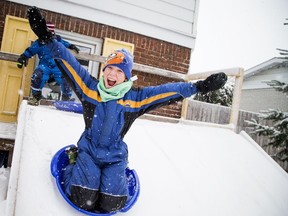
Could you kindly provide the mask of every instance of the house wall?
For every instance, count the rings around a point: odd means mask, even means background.
[[[155,38],[167,41],[176,44],[194,49],[196,30],[197,16],[199,0],[148,0],[144,1],[138,0],[107,0],[103,1],[89,0],[84,1],[74,0],[52,0],[46,1],[24,0],[11,0],[11,1],[27,5],[34,6],[47,10],[95,22],[100,23],[118,28],[127,30]]]
[[[279,92],[274,89],[270,88],[265,88],[267,89],[250,89],[242,90],[241,101],[240,109],[243,110],[254,112],[258,112],[263,111],[270,109],[280,109],[281,111],[288,112],[288,98],[283,93]]]
[[[284,82],[288,82],[288,66],[286,67],[279,67],[273,68],[257,73],[256,73],[252,76],[246,78],[244,77],[243,85],[242,89],[246,90],[247,89],[256,89],[267,88],[271,88],[270,86],[265,83],[265,81],[277,80],[280,81]]]
[[[189,48],[170,43],[162,40],[156,39],[132,32],[106,25],[57,13],[43,10],[46,19],[55,23],[56,28],[70,32],[75,32],[80,34],[102,39],[106,37],[135,44],[134,53],[134,61],[140,64],[148,65],[184,74],[188,73],[190,59],[191,49]],[[25,18],[26,12],[29,6],[2,0],[0,4],[1,11],[0,16],[0,42],[2,39],[4,24],[6,15],[10,15]],[[177,81],[172,79],[149,74],[142,73],[141,71],[134,71],[132,72],[138,76],[138,80],[135,82],[135,86],[150,86]],[[158,109],[150,113],[165,116],[180,118],[181,114],[181,109],[182,103],[177,103]]]
[[[278,67],[274,67],[270,69],[253,74],[246,78],[244,78],[241,97],[240,109],[248,111],[257,112],[264,111],[270,109],[279,109],[282,111],[288,111],[288,99],[286,95],[281,92],[277,91],[270,86],[265,83],[265,82],[273,80],[277,80],[279,81],[288,83],[288,68],[284,63],[284,67],[282,66]]]

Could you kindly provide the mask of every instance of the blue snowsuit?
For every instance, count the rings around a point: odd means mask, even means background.
[[[71,88],[68,84],[65,79],[62,78],[62,74],[58,67],[57,67],[49,49],[47,48],[45,44],[43,44],[39,43],[38,38],[32,45],[25,50],[23,54],[24,54],[27,59],[37,54],[39,58],[39,63],[37,67],[34,71],[31,78],[31,84],[32,94],[36,93],[37,92],[41,92],[42,89],[51,76],[52,74],[57,84],[61,85],[62,94],[68,98],[70,98],[72,94],[72,92]],[[67,41],[63,40],[60,35],[55,35],[56,39],[66,47],[68,48],[71,44]]]
[[[66,170],[65,183],[67,196],[77,205],[84,209],[92,211],[98,208],[104,211],[114,211],[122,208],[126,202],[127,196],[127,184],[125,174],[125,170],[128,160],[128,151],[127,146],[123,139],[136,118],[152,110],[164,105],[189,97],[197,92],[197,88],[193,83],[183,82],[171,83],[153,87],[133,88],[128,91],[123,98],[106,102],[102,102],[101,97],[97,88],[98,80],[90,75],[66,49],[59,43],[54,41],[48,45],[56,62],[56,63],[82,103],[83,107],[83,115],[85,123],[85,129],[78,142],[78,157],[75,165],[69,165]]]

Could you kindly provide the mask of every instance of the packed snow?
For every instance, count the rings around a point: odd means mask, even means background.
[[[0,169],[0,212],[4,212],[5,208],[6,200],[6,195],[8,187],[8,183],[10,171],[10,168],[6,168],[2,167]]]
[[[124,139],[129,146],[129,166],[137,171],[140,181],[141,189],[139,199],[133,208],[126,213],[119,213],[116,215],[163,215],[232,216],[253,216],[257,215],[266,216],[276,215],[281,216],[288,216],[288,175],[256,144],[245,133],[237,134],[229,129],[207,124],[198,124],[181,121],[177,123],[153,121],[142,118],[136,120]],[[18,122],[13,160],[11,170],[0,168],[0,213],[5,212],[4,216],[59,215],[79,216],[84,215],[68,205],[60,195],[56,187],[55,181],[50,172],[50,163],[53,156],[60,148],[77,142],[84,128],[83,115],[74,113],[57,110],[53,107],[42,106],[34,107],[30,106],[24,101],[21,106]],[[8,186],[9,173],[10,177]]]

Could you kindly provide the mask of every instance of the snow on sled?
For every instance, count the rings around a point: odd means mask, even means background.
[[[68,197],[65,194],[63,188],[63,180],[62,182],[63,175],[63,171],[69,163],[69,161],[68,157],[65,152],[66,149],[70,147],[75,147],[75,145],[70,145],[60,149],[53,157],[51,163],[50,167],[51,169],[51,173],[55,179],[57,187],[63,198],[74,208],[80,212],[81,212],[88,215],[95,216],[107,216],[116,214],[118,212],[106,213],[97,213],[84,210],[78,207],[70,201]],[[138,198],[140,192],[140,188],[139,179],[137,174],[135,170],[132,170],[128,168],[126,168],[126,174],[128,182],[128,193],[129,191],[127,202],[124,207],[120,210],[118,211],[123,212],[127,212],[136,202]]]
[[[83,113],[83,107],[81,103],[72,101],[55,101],[53,105],[59,110],[72,112],[79,113]]]

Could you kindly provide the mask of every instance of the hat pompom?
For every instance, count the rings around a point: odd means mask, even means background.
[[[49,31],[54,35],[55,33],[55,25],[51,22],[47,22],[46,25]]]

